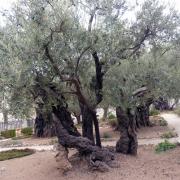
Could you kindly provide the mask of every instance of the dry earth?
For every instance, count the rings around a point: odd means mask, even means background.
[[[148,145],[150,146],[140,146],[138,150],[138,156],[134,157],[120,154],[117,154],[116,160],[120,166],[118,168],[110,169],[110,171],[105,173],[94,172],[90,172],[85,162],[81,161],[72,161],[73,169],[65,175],[62,175],[58,169],[58,165],[55,160],[55,152],[49,151],[37,152],[33,155],[17,159],[14,159],[0,162],[0,180],[73,180],[95,180],[93,179],[102,180],[164,180],[180,180],[180,147],[164,153],[158,154],[154,153],[154,146]],[[168,131],[168,127],[155,126],[151,128],[142,128],[138,134],[139,141],[141,140],[146,141],[150,138],[159,138],[161,134]],[[23,144],[35,145],[48,145],[52,143],[52,139],[38,139],[32,138],[30,139],[25,139],[21,140]],[[115,138],[119,138],[119,133],[112,130],[113,129],[104,125],[101,129],[101,133],[110,133],[111,137]],[[179,118],[176,118],[176,123],[180,124]],[[171,119],[175,119],[175,117],[172,118],[168,116],[169,118],[169,122],[171,123]]]
[[[166,132],[170,131],[170,128],[166,126],[155,126],[150,128],[148,127],[142,127],[142,128],[138,130],[138,139],[145,139],[160,138],[161,135]],[[27,139],[14,140],[10,141],[11,142],[15,141],[18,142],[24,146],[29,145],[27,146],[42,145],[51,145],[55,143],[57,141],[56,138],[25,138]],[[113,131],[115,130],[108,125],[106,124],[100,127],[100,133],[102,138],[107,141],[116,141],[119,139],[120,135],[118,131]],[[109,136],[109,138],[104,139],[104,134],[108,134]],[[3,142],[1,142],[0,145],[3,146]],[[5,146],[7,143],[7,142],[4,142]],[[9,142],[8,140],[8,144],[9,144]]]
[[[0,177],[1,180],[73,180],[95,180],[93,179],[102,180],[157,180],[180,180],[180,146],[175,149],[161,154],[155,154],[153,146],[141,146],[138,151],[138,156],[136,157],[118,154],[116,158],[119,164],[119,168],[110,169],[110,171],[105,173],[93,172],[89,172],[87,167],[84,162],[77,161],[73,162],[73,169],[65,175],[63,175],[58,171],[53,152],[45,151],[47,152],[37,152],[36,154],[18,159],[9,160],[0,162],[0,170],[1,168]]]

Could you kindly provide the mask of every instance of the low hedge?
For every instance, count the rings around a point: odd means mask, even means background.
[[[18,150],[14,149],[12,150],[7,151],[3,152],[0,152],[0,161],[9,160],[9,159],[18,158],[30,155],[35,153],[35,151],[30,149]]]
[[[23,135],[30,136],[33,134],[33,129],[29,127],[21,129],[21,132]]]
[[[5,138],[12,138],[16,136],[16,131],[14,130],[5,130],[7,131],[2,131],[1,133],[1,137],[2,136]]]

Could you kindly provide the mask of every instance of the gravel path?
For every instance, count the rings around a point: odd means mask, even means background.
[[[53,149],[53,145],[38,145],[36,146],[27,146],[15,147],[1,148],[0,147],[0,152],[6,151],[14,149],[18,149],[19,150],[24,149],[28,149],[26,148],[31,149],[38,151],[52,151]]]
[[[175,139],[179,140],[177,141],[180,142],[180,117],[178,115],[171,113],[164,113],[160,115],[168,122],[168,126],[171,128],[174,128],[176,132],[178,135],[179,136]]]
[[[160,115],[168,122],[168,126],[171,128],[174,128],[178,135],[178,137],[169,139],[169,141],[173,143],[178,142],[180,142],[180,116],[179,118],[176,114],[170,113],[164,113]],[[4,148],[0,148],[0,152],[9,150],[14,149],[23,149],[27,148],[36,150],[37,151],[49,151],[53,150],[53,145],[28,145],[20,147],[12,147]],[[163,139],[161,138],[153,138],[149,139],[139,139],[138,142],[139,145],[155,145],[163,141]],[[110,141],[103,141],[102,144],[104,146],[115,146],[116,144],[117,139],[114,139]]]
[[[168,126],[171,128],[175,129],[175,131],[178,135],[178,137],[172,138],[168,140],[172,143],[174,143],[179,142],[180,144],[180,117],[173,113],[162,113],[160,116],[164,118],[168,123]],[[150,139],[139,139],[138,142],[139,145],[156,145],[164,140],[161,138],[152,138]],[[114,146],[116,145],[116,141],[105,141],[107,142],[102,142],[103,146]]]

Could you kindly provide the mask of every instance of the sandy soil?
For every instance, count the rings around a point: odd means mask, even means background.
[[[138,138],[141,139],[147,139],[156,138],[160,138],[162,134],[163,134],[171,130],[168,126],[156,126],[152,127],[142,127],[139,129],[137,135],[138,133]]]
[[[37,152],[36,154],[18,159],[9,160],[0,162],[0,179],[5,180],[73,180],[95,180],[93,179],[102,180],[157,180],[180,180],[180,146],[175,149],[164,153],[159,154],[155,154],[153,146],[144,146],[139,148],[137,157],[130,156],[118,154],[116,158],[120,166],[117,168],[110,169],[110,171],[105,173],[93,172],[89,172],[87,167],[84,162],[73,162],[73,169],[65,175],[63,175],[58,171],[53,152],[45,151],[47,152]]]
[[[154,153],[154,146],[140,146],[138,149],[138,156],[134,157],[120,154],[117,154],[116,160],[120,166],[117,168],[110,169],[110,171],[105,173],[93,172],[89,171],[86,163],[78,161],[72,161],[73,169],[65,175],[62,175],[59,171],[54,157],[56,152],[51,151],[37,152],[33,155],[17,159],[14,159],[0,162],[0,180],[73,180],[95,180],[93,179],[102,180],[167,180],[180,180],[180,147],[164,153],[158,154]],[[146,141],[150,138],[158,138],[163,133],[169,130],[168,127],[155,126],[151,128],[143,128],[140,130],[138,135],[139,141]],[[33,138],[31,139],[23,139],[23,144],[42,145],[48,144],[48,145],[52,143],[52,139],[37,139]],[[112,130],[112,128],[105,126],[101,129],[101,134],[106,133],[111,133],[113,138],[119,138],[119,133]],[[168,120],[173,127],[177,126],[177,122],[180,128],[180,119],[170,116],[165,115]],[[178,135],[180,132],[177,128]],[[170,119],[174,119],[173,121]]]
[[[28,138],[19,140],[24,144],[22,145],[51,145],[55,143],[56,140],[57,142],[57,138],[53,137],[55,138]]]
[[[160,115],[168,122],[168,126],[171,128],[174,128],[176,132],[177,133],[179,138],[179,143],[180,141],[180,117],[178,115],[171,113],[164,113]]]
[[[154,127],[150,127],[152,128],[146,127],[142,127],[142,128],[138,130],[138,139],[145,139],[160,138],[161,135],[166,132],[170,130],[168,127],[160,126],[156,126]],[[26,145],[30,146],[39,145],[51,145],[55,143],[56,139],[57,138],[29,138],[25,139],[17,140],[20,141],[24,146]],[[109,126],[104,126],[100,128],[100,133],[103,140],[108,141],[115,141],[119,139],[120,135],[118,131],[114,131],[114,129]],[[103,138],[105,133],[109,135],[109,138]]]
[[[169,127],[161,126],[155,126],[150,128],[148,127],[143,127],[140,129],[138,131],[137,136],[138,134],[139,143],[140,145],[145,144],[156,144],[162,141],[162,139],[160,136],[164,133],[170,131],[170,129]],[[0,141],[0,147],[7,148],[12,148],[11,145],[11,144],[15,144],[15,145],[24,147],[29,146],[33,147],[38,146],[42,146],[40,147],[47,146],[51,146],[57,142],[57,138],[25,138],[27,139],[12,140],[4,141],[6,142]],[[115,146],[116,143],[120,136],[120,132],[116,131],[108,125],[106,124],[104,124],[104,125],[100,127],[100,132],[102,140],[102,144],[105,146],[109,145],[111,146]],[[108,138],[104,138],[105,136],[106,135],[110,136]],[[51,147],[50,147],[51,149],[53,148]],[[38,149],[37,147],[36,150]]]

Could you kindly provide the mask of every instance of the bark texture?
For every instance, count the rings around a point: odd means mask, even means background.
[[[128,111],[124,111],[121,107],[117,107],[116,109],[116,113],[119,127],[120,133],[120,139],[117,141],[116,146],[116,151],[121,153],[128,154],[136,155],[137,153],[138,144],[137,139],[137,135],[135,129],[136,124],[135,123],[135,119],[133,115],[131,114],[129,109],[126,110]]]
[[[97,170],[99,169],[102,170],[102,168],[111,164],[112,160],[114,160],[114,154],[107,149],[105,148],[101,148],[97,146],[94,145],[92,141],[87,138],[84,137],[71,135],[68,131],[63,125],[62,120],[61,122],[61,117],[57,117],[56,112],[57,111],[54,111],[53,116],[53,120],[55,124],[58,140],[61,145],[66,148],[76,148],[82,156],[83,155],[84,155],[89,158],[88,159],[89,165]]]
[[[144,127],[151,126],[151,124],[149,118],[149,105],[141,105],[143,106],[138,106],[136,109],[135,113],[136,127],[136,128],[140,128],[142,126]]]
[[[173,110],[173,109],[176,104],[175,102],[172,106],[169,105],[168,100],[161,97],[153,103],[156,109],[161,111],[166,110]]]

